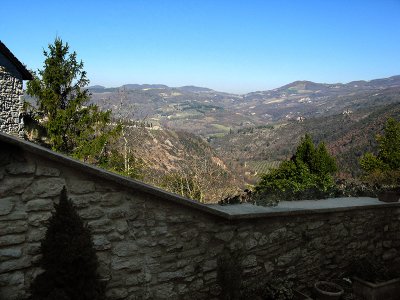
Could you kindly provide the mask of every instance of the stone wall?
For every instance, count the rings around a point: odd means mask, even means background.
[[[23,102],[21,97],[23,94],[23,90],[22,77],[15,68],[11,64],[7,63],[7,59],[0,54],[0,131],[10,134],[21,136],[23,136],[23,121],[21,116],[23,109]]]
[[[399,204],[390,204],[373,207],[316,211],[298,211],[258,215],[230,216],[217,211],[210,206],[201,205],[147,186],[83,164],[41,148],[0,134],[0,298],[13,299],[25,295],[31,281],[41,271],[33,265],[40,258],[39,248],[40,242],[45,232],[44,223],[50,215],[54,202],[58,201],[61,189],[65,185],[82,218],[88,222],[92,229],[94,242],[101,265],[100,272],[103,280],[107,281],[107,293],[110,299],[217,299],[222,289],[217,283],[217,260],[226,250],[241,251],[244,279],[263,274],[292,278],[299,288],[305,288],[319,278],[326,279],[340,274],[355,257],[369,253],[388,261],[398,260],[400,241],[399,227],[400,209]]]

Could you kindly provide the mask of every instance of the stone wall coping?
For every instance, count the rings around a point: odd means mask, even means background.
[[[23,150],[88,174],[114,183],[130,190],[137,190],[186,207],[229,220],[234,220],[253,219],[270,217],[304,215],[319,213],[342,212],[363,209],[371,209],[391,207],[400,207],[400,203],[385,203],[373,198],[348,198],[321,200],[311,202],[303,201],[284,201],[275,207],[266,207],[249,204],[232,205],[204,204],[198,202],[141,182],[137,180],[131,179],[88,164],[48,149],[28,141],[0,132],[0,142],[15,146]],[[332,205],[332,201],[336,201],[336,205]]]
[[[333,198],[318,200],[286,201],[282,201],[276,206],[269,207],[250,204],[220,205],[208,205],[215,209],[229,214],[229,219],[252,219],[268,217],[278,217],[293,216],[308,215],[326,213],[335,213],[353,211],[357,210],[378,209],[392,207],[396,207],[400,208],[400,202],[388,203],[382,202],[375,198],[363,197],[344,197],[342,198]]]
[[[144,183],[140,181],[125,177],[120,175],[75,159],[63,154],[53,151],[44,147],[22,139],[0,132],[0,141],[17,147],[23,150],[61,164],[108,181],[126,188],[136,190],[153,195],[162,199],[177,203],[181,205],[221,217],[229,218],[229,214],[214,209],[209,206],[181,196]]]

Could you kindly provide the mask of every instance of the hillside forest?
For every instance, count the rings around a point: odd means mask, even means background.
[[[374,80],[331,84],[323,84],[306,81],[298,81],[273,90],[236,95],[193,86],[177,87],[129,84],[114,88],[90,86],[83,64],[62,40],[57,38],[44,53],[45,59],[43,68],[35,73],[35,79],[27,84],[25,123],[27,127],[27,138],[55,150],[126,176],[204,203],[249,201],[267,205],[275,204],[281,200],[292,200],[364,195],[375,196],[382,189],[396,188],[400,182],[400,76]]]

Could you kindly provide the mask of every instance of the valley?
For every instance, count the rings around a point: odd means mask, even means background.
[[[387,118],[391,116],[400,119],[400,76],[394,76],[389,78],[366,81],[355,81],[345,84],[324,84],[307,81],[297,81],[273,90],[256,92],[240,95],[218,92],[210,89],[190,86],[172,88],[164,85],[145,85],[129,84],[118,88],[90,87],[93,102],[105,109],[111,109],[117,118],[127,120],[137,120],[152,128],[146,142],[131,141],[139,156],[146,157],[153,169],[168,171],[184,164],[187,158],[179,157],[178,153],[187,153],[187,149],[179,150],[179,146],[169,147],[171,140],[168,135],[184,135],[193,134],[203,139],[199,148],[210,149],[223,161],[236,183],[241,182],[238,186],[243,187],[243,182],[254,183],[258,175],[278,166],[280,161],[290,158],[296,145],[305,133],[310,133],[316,142],[325,141],[330,152],[337,158],[341,177],[350,177],[360,175],[358,160],[363,152],[374,150],[376,132],[381,132]],[[155,134],[159,135],[159,139],[149,138]],[[152,153],[158,158],[150,158]],[[180,144],[179,138],[175,144]],[[168,150],[174,154],[167,154]]]
[[[387,78],[368,81],[356,81],[345,84],[324,84],[307,81],[297,81],[279,88],[267,91],[262,91],[239,95],[220,92],[205,88],[191,86],[179,87],[170,87],[163,85],[145,85],[129,84],[114,88],[106,88],[98,86],[90,87],[93,102],[103,107],[130,118],[145,119],[154,124],[167,128],[184,130],[200,135],[205,138],[218,137],[243,128],[255,127],[282,121],[301,121],[305,119],[351,112],[358,109],[378,106],[398,102],[400,87],[400,75]]]

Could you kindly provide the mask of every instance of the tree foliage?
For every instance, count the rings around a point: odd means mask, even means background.
[[[178,194],[185,197],[202,202],[204,197],[204,192],[205,192],[202,188],[200,183],[196,175],[192,173],[188,174],[183,172],[171,172],[165,176],[161,183],[161,187],[167,190]]]
[[[366,176],[365,177],[367,180],[376,184],[399,184],[400,178],[400,123],[393,118],[389,118],[384,128],[384,135],[377,135],[378,151],[377,155],[369,152],[363,155],[360,160],[360,165]]]
[[[154,183],[162,188],[185,197],[202,202],[210,202],[226,198],[226,195],[232,194],[236,185],[235,179],[229,172],[229,171],[219,164],[206,156],[205,149],[198,149],[204,152],[202,157],[197,151],[189,149],[190,145],[186,145],[187,155],[184,160],[184,165],[182,165],[176,170],[171,170],[161,178],[159,182]]]
[[[144,176],[144,169],[146,165],[144,161],[131,153],[125,157],[118,148],[113,147],[107,150],[106,148],[107,155],[101,158],[99,162],[99,166],[121,175],[129,177],[134,179],[143,180]]]
[[[46,141],[53,150],[69,154],[81,159],[92,159],[97,160],[103,153],[104,146],[110,138],[118,132],[119,128],[110,129],[107,125],[110,119],[110,111],[102,112],[96,105],[88,104],[90,97],[89,91],[85,87],[90,83],[83,68],[83,62],[77,60],[76,52],[70,52],[68,43],[64,44],[61,39],[56,38],[53,44],[49,44],[48,51],[44,50],[45,59],[43,68],[36,73],[33,80],[27,84],[27,93],[37,99],[37,110],[35,114],[38,122],[44,130]]]
[[[31,288],[31,300],[54,300],[58,299],[73,300],[96,300],[105,299],[104,292],[104,287],[98,279],[97,269],[98,265],[98,260],[93,245],[89,228],[85,225],[77,213],[72,203],[67,197],[66,189],[64,188],[61,194],[59,203],[55,205],[55,211],[49,220],[47,226],[47,231],[44,238],[41,243],[42,258],[40,264],[45,271],[37,276],[33,282]]]
[[[301,197],[301,194],[308,191],[315,191],[317,197],[328,191],[334,184],[333,175],[337,170],[335,159],[329,154],[324,143],[321,143],[315,146],[310,135],[306,135],[301,140],[294,154],[290,160],[282,162],[278,168],[266,174],[262,175],[261,179],[255,188],[256,194],[266,197],[274,195],[276,197],[290,199]],[[313,195],[306,195],[312,198]]]

